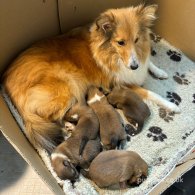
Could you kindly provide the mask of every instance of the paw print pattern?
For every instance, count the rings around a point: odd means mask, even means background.
[[[185,78],[185,74],[179,74],[177,71],[173,77],[173,79],[179,84],[184,85],[188,85],[191,83],[186,79]]]
[[[181,98],[177,93],[173,92],[167,92],[167,98],[169,98],[170,102],[175,103],[177,106],[181,103],[182,99]]]
[[[162,38],[160,36],[153,33],[150,34],[151,40],[152,40],[156,43],[160,42],[160,41]]]
[[[162,134],[162,129],[161,128],[156,126],[153,126],[149,128],[149,132],[150,131],[147,135],[148,138],[151,138],[152,136],[154,142],[155,141],[159,141],[163,142],[165,138],[166,140],[167,138],[167,137],[163,132]]]
[[[157,54],[155,50],[152,48],[151,49],[151,55],[154,56]]]
[[[170,51],[167,51],[167,55],[171,58],[170,59],[176,62],[182,61],[181,60],[181,54],[176,51],[172,50],[168,50]]]
[[[192,103],[195,103],[195,94],[193,94],[193,99]]]
[[[195,129],[194,129],[190,131],[186,133],[184,133],[186,134],[182,136],[183,141],[184,140],[190,136],[195,130]]]
[[[165,120],[163,121],[170,122],[168,121],[173,121],[173,118],[175,114],[174,112],[168,112],[164,109],[163,108],[159,108],[159,116],[163,119]]]

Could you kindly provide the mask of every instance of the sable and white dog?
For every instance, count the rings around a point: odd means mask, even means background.
[[[76,102],[83,101],[87,90],[91,85],[108,89],[114,86],[127,86],[134,90],[142,99],[148,99],[165,108],[171,111],[179,112],[179,108],[174,104],[168,101],[156,94],[141,87],[147,75],[148,69],[160,78],[167,78],[167,74],[163,71],[151,63],[149,58],[150,54],[150,27],[155,17],[156,5],[147,6],[139,5],[141,6],[116,9],[110,9],[101,14],[92,24],[89,28],[85,27],[78,28],[73,30],[68,34],[45,40],[35,44],[20,55],[12,64],[4,75],[4,84],[5,88],[24,120],[26,127],[26,133],[29,139],[33,144],[41,146],[51,151],[56,143],[56,138],[58,138],[63,127],[62,123],[65,113]]]

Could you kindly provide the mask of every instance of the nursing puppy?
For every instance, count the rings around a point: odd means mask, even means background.
[[[99,154],[92,162],[89,168],[89,172],[85,172],[85,176],[89,178],[96,183],[99,187],[103,188],[104,187],[109,187],[118,184],[120,185],[120,188],[126,188],[128,183],[128,185],[138,185],[147,177],[148,173],[148,166],[146,162],[136,153],[131,151],[117,150],[111,150],[107,151],[104,151]]]
[[[88,168],[91,162],[102,150],[101,144],[99,139],[93,140],[88,141],[84,150],[82,156],[80,156],[79,151],[81,140],[76,137],[72,136],[58,146],[56,148],[51,155],[51,163],[54,170],[60,178],[64,180],[67,179],[72,180],[70,181],[75,181],[79,176],[78,170],[75,168],[79,167],[84,169]]]
[[[74,122],[72,123],[76,122],[77,123],[72,132],[72,136],[78,137],[81,141],[80,144],[79,155],[82,155],[83,150],[86,144],[89,140],[92,140],[97,138],[99,134],[99,122],[97,117],[93,110],[88,106],[86,105],[82,105],[76,104],[67,112],[64,118],[65,121]]]
[[[129,87],[137,93],[141,98],[150,100],[171,111],[178,112],[179,108],[175,104],[168,101],[156,94],[140,87],[144,82],[149,70],[158,77],[163,78],[167,78],[167,74],[163,71],[155,66],[150,61],[150,28],[155,18],[155,13],[157,6],[153,5],[144,7],[142,4],[138,6],[118,9],[110,9],[104,12],[88,27],[80,27],[67,34],[38,42],[21,54],[11,65],[4,75],[3,80],[6,92],[7,92],[23,118],[26,128],[26,135],[32,143],[37,146],[41,146],[51,152],[56,145],[56,139],[60,136],[63,126],[61,126],[65,113],[77,102],[81,102],[85,97],[88,87],[92,85],[106,89],[116,85]]]
[[[123,150],[124,145],[126,141],[127,137],[126,133],[122,125],[122,120],[121,122],[120,115],[115,110],[108,102],[106,96],[102,93],[95,87],[90,87],[88,93],[87,98],[87,102],[89,106],[93,109],[97,116],[99,120],[100,126],[100,136],[104,149],[114,149],[117,147],[121,147]]]
[[[122,110],[127,120],[131,123],[137,123],[138,125],[134,134],[135,134],[139,133],[142,129],[145,121],[150,115],[150,111],[148,107],[139,96],[130,89],[128,88],[121,88],[115,87],[109,94],[107,97],[109,103],[113,105],[115,107]]]

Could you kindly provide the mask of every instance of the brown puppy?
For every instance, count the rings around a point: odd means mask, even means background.
[[[127,183],[128,184],[133,185],[138,185],[147,177],[148,173],[148,166],[146,162],[136,153],[131,151],[111,150],[107,151],[104,151],[99,154],[92,162],[89,168],[89,172],[87,173],[87,177],[94,181],[99,187],[108,187],[117,184],[121,185],[120,186],[120,188],[125,188]]]
[[[81,141],[80,145],[79,154],[81,155],[84,148],[87,142],[90,140],[96,139],[99,133],[99,122],[97,117],[93,110],[89,107],[90,106],[84,105],[76,104],[67,112],[64,118],[64,120],[71,122],[75,122],[77,123],[73,131],[72,132],[72,136],[79,138]]]
[[[87,102],[89,106],[93,109],[97,116],[99,120],[100,126],[100,136],[102,144],[105,149],[115,149],[117,146],[123,148],[126,141],[127,137],[126,133],[122,125],[122,121],[120,120],[120,116],[117,112],[108,102],[106,96],[95,87],[90,87],[88,93]]]
[[[144,122],[150,115],[150,111],[148,107],[138,95],[128,88],[121,88],[115,87],[110,93],[107,97],[109,103],[113,105],[115,107],[122,110],[125,116],[130,123],[138,123],[138,127],[137,128],[135,132],[134,130],[134,135],[138,133],[142,130],[144,123]]]
[[[99,139],[93,140],[88,141],[84,150],[83,153],[82,157],[80,156],[79,151],[81,140],[76,137],[72,136],[58,146],[56,148],[51,155],[51,162],[54,169],[54,170],[61,179],[69,179],[72,181],[76,180],[78,178],[79,174],[76,168],[76,167],[80,167],[84,169],[88,168],[92,160],[101,152],[102,148]]]

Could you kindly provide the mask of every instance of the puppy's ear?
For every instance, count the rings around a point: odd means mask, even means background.
[[[143,5],[138,6],[137,9],[137,13],[139,17],[140,15],[140,20],[142,24],[146,27],[151,27],[153,22],[156,18],[156,14],[155,14],[158,7],[156,4],[154,4],[152,5],[146,6],[146,7]]]
[[[110,12],[106,12],[108,13],[103,14],[98,17],[96,21],[97,29],[103,30],[103,32],[107,34],[108,33],[112,32],[114,29],[114,17],[112,13]]]

